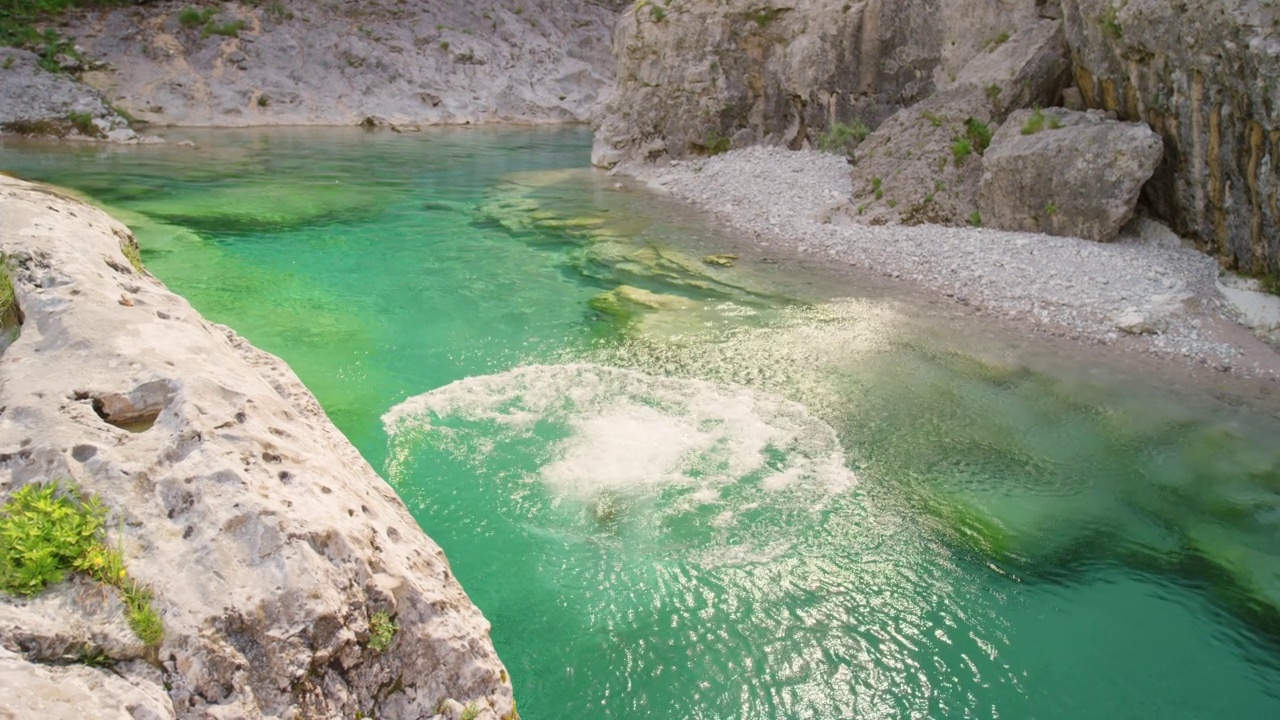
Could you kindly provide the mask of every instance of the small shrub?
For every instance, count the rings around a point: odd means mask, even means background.
[[[956,167],[960,167],[967,158],[973,151],[972,145],[970,141],[967,137],[955,137],[951,145],[951,149]]]
[[[447,41],[442,41],[438,44],[441,50],[447,52],[450,47],[450,43]]]
[[[939,127],[943,125],[944,119],[942,116],[927,110],[925,110],[920,113],[921,117],[929,121],[933,127]]]
[[[726,135],[721,134],[718,130],[713,129],[708,132],[704,147],[707,153],[712,156],[727,152],[731,147],[731,139]]]
[[[984,153],[989,146],[993,133],[988,124],[974,118],[970,118],[965,121],[965,127],[966,137],[970,142],[974,150],[980,154]]]
[[[121,250],[124,256],[139,274],[144,274],[146,271],[140,253],[140,249],[135,240],[122,240],[120,244]]]
[[[1115,39],[1119,39],[1123,37],[1123,30],[1117,21],[1117,8],[1110,6],[1104,10],[1099,18],[1099,22],[1105,34]]]
[[[986,95],[988,99],[994,108],[999,109],[1000,107],[1000,102],[999,97],[1003,89],[997,83],[992,83],[985,89]]]
[[[1048,125],[1049,129],[1060,129],[1064,127],[1062,122],[1058,116],[1054,115],[1055,116],[1049,116],[1048,121]]]
[[[1041,108],[1035,107],[1032,114],[1024,124],[1020,131],[1022,135],[1033,135],[1043,130],[1045,125],[1046,118]]]
[[[464,708],[460,716],[460,720],[477,720],[480,710],[474,701],[467,704]]]
[[[818,139],[818,149],[824,152],[849,154],[863,140],[870,134],[870,129],[864,124],[856,120],[851,123],[835,123]]]
[[[969,225],[976,227],[982,227],[982,222],[981,217],[979,211],[975,209],[969,216]]]
[[[264,14],[277,20],[276,21],[294,19],[294,13],[286,8],[281,2],[277,1],[267,6],[264,10]]]
[[[133,630],[148,647],[157,647],[164,636],[163,622],[152,606],[153,593],[129,577],[124,565],[122,548],[109,548],[104,542],[105,509],[96,496],[85,496],[73,488],[63,488],[56,482],[45,484],[28,484],[19,489],[0,510],[0,590],[10,594],[33,595],[63,580],[69,572],[82,572],[104,585],[115,587],[120,591],[127,609],[126,619]]]
[[[257,105],[264,108],[269,106],[270,100],[268,96],[264,94],[259,96],[257,100]]]
[[[987,41],[983,46],[987,51],[992,52],[1009,40],[1010,35],[1007,31],[1003,31],[990,40]]]
[[[380,653],[385,651],[390,645],[399,629],[398,625],[392,617],[384,611],[377,611],[370,616],[369,627],[370,636],[368,642],[370,648]]]
[[[655,22],[661,22],[665,20],[667,15],[666,10],[658,4],[649,4],[649,10],[651,19]]]
[[[21,487],[3,508],[0,518],[0,589],[9,594],[35,595],[49,585],[58,583],[101,544],[100,539],[105,519],[105,510],[96,498],[83,499],[76,493],[65,493],[56,482],[42,485],[34,483]]]
[[[188,7],[179,12],[177,18],[179,23],[182,27],[191,28],[197,27],[204,24],[208,19],[202,12],[192,7]]]
[[[888,207],[892,209],[896,207],[897,203],[897,199],[890,199],[887,203]]]
[[[874,177],[872,180],[872,190],[876,199],[879,200],[883,198],[883,194],[882,179],[878,177]]]
[[[211,35],[216,35],[228,37],[238,37],[239,31],[243,29],[245,25],[245,21],[237,19],[233,21],[225,23],[211,23],[205,26],[202,32],[202,37],[208,37]]]
[[[1052,201],[1046,204],[1044,211],[1047,217],[1052,217],[1058,213],[1058,209]]]
[[[13,67],[15,61],[15,57],[11,55],[7,56],[3,64],[0,64],[0,68],[7,70]]]
[[[0,253],[0,332],[18,326],[18,307],[5,256]]]

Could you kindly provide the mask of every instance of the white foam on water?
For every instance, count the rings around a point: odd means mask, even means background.
[[[382,417],[392,444],[392,472],[412,449],[401,447],[424,441],[447,450],[457,442],[451,427],[440,427],[443,421],[487,422],[492,431],[515,437],[531,437],[536,427],[557,426],[563,438],[555,440],[535,478],[559,494],[588,501],[603,494],[650,494],[673,485],[690,489],[684,504],[695,506],[717,504],[725,487],[744,482],[771,493],[804,485],[825,494],[848,488],[854,481],[833,429],[795,402],[744,387],[653,375],[634,370],[581,363],[527,366],[496,375],[468,378],[401,402]]]

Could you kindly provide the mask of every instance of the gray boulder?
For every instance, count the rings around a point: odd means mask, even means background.
[[[892,115],[857,148],[853,158],[851,220],[864,223],[963,224],[973,217],[986,144],[1012,108],[1053,102],[1065,81],[1068,67],[1059,22],[1045,20],[1032,22],[971,59],[946,86],[923,101]]]
[[[77,81],[69,75],[48,72],[40,67],[39,58],[35,53],[15,48],[0,48],[0,132],[100,140],[109,139],[119,142],[136,142],[139,138],[129,127],[127,121],[110,106],[99,92]]]
[[[1161,138],[1145,125],[1106,119],[1100,112],[1084,113],[1055,108],[1043,111],[1023,110],[1014,113],[995,135],[986,156],[977,201],[983,222],[995,228],[1080,237],[1098,241],[1111,241],[1132,215],[1143,184],[1150,178],[1162,155]]]

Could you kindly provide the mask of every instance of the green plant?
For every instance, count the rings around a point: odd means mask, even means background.
[[[967,158],[973,151],[972,145],[968,137],[955,137],[951,145],[951,149],[956,167],[960,167]]]
[[[818,149],[824,152],[849,154],[863,140],[870,134],[870,129],[860,121],[855,120],[851,123],[835,123],[818,139]]]
[[[86,112],[79,113],[70,113],[65,117],[69,124],[80,134],[86,136],[93,136],[100,135],[101,131],[94,125],[92,115]]]
[[[258,97],[256,102],[258,106],[263,108],[268,107],[270,103],[270,99],[267,95],[263,94]]]
[[[1047,216],[1052,217],[1058,213],[1058,209],[1053,202],[1050,202],[1045,205],[1044,211]]]
[[[1024,124],[1020,131],[1022,135],[1030,135],[1035,134],[1043,130],[1046,118],[1041,108],[1034,107],[1032,114]]]
[[[0,589],[9,594],[34,595],[49,585],[61,582],[67,573],[76,569],[94,549],[101,546],[100,538],[105,520],[105,510],[95,498],[83,499],[76,493],[65,493],[56,482],[43,485],[32,483],[19,488],[0,512]]]
[[[439,44],[440,49],[447,52],[450,47],[450,43],[447,41],[441,41]]]
[[[0,253],[0,331],[18,327],[18,314],[19,308],[17,304],[14,290],[9,273],[7,259],[4,255]]]
[[[993,133],[988,124],[974,118],[970,118],[965,121],[965,129],[966,137],[972,145],[974,150],[980,154],[984,153],[989,146]]]
[[[475,720],[479,715],[479,709],[473,700],[465,706],[460,716],[460,720]]]
[[[968,220],[970,225],[977,227],[982,227],[982,220],[979,211],[975,209],[970,215]]]
[[[892,209],[896,207],[897,203],[897,199],[891,199],[887,201],[887,203],[888,207]]]
[[[920,114],[922,118],[928,120],[933,127],[940,127],[944,122],[944,118],[937,114],[927,110],[923,110]]]
[[[651,19],[655,22],[661,22],[666,19],[667,14],[665,8],[656,4],[648,4]]]
[[[286,8],[281,2],[277,1],[267,6],[264,10],[265,15],[275,18],[277,21],[290,19],[294,19],[294,13]]]
[[[997,83],[993,83],[985,88],[986,95],[992,106],[998,109],[1000,106],[1000,102],[999,97],[1003,89]]]
[[[244,20],[236,20],[220,24],[212,22],[206,25],[202,31],[202,37],[208,37],[211,35],[216,35],[230,37],[238,37],[239,31],[243,29],[245,25]]]
[[[998,35],[984,43],[983,48],[988,51],[993,51],[1009,40],[1010,34],[1005,31],[1001,31]]]
[[[135,240],[121,240],[120,245],[122,253],[129,263],[140,275],[146,272],[141,256],[139,247]]]
[[[876,199],[879,200],[883,198],[882,178],[877,177],[873,177],[871,182],[872,184],[872,190]]]
[[[11,55],[7,56],[3,64],[0,64],[0,68],[7,70],[13,67],[15,61],[15,57]]]
[[[1118,8],[1109,5],[1102,13],[1099,18],[1099,22],[1105,34],[1115,39],[1120,39],[1123,35],[1123,30],[1117,21]]]
[[[1060,129],[1064,127],[1062,122],[1058,116],[1054,115],[1048,117],[1048,125],[1049,129]]]
[[[368,642],[369,647],[378,652],[384,652],[390,645],[399,629],[398,625],[392,617],[384,611],[377,611],[370,616],[369,623],[370,636]]]
[[[703,146],[708,154],[713,156],[727,152],[731,147],[731,140],[727,135],[723,135],[717,129],[712,129],[708,132],[706,140]]]
[[[9,594],[35,595],[49,585],[60,583],[70,572],[81,572],[104,585],[114,587],[120,591],[127,609],[126,618],[131,628],[148,647],[157,647],[164,636],[163,622],[152,605],[153,592],[129,577],[124,565],[122,548],[110,548],[104,542],[105,508],[96,496],[85,496],[73,487],[62,488],[57,481],[45,484],[31,483],[20,488],[0,510],[0,589]]]
[[[213,8],[207,8],[203,11],[191,7],[187,7],[179,12],[177,18],[180,25],[186,28],[194,28],[202,25],[209,21],[216,12]]]
[[[523,14],[524,10],[523,6],[518,6],[514,8],[513,13],[518,16]]]

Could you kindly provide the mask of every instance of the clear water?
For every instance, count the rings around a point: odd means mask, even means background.
[[[0,144],[0,169],[77,188],[116,212],[138,232],[147,266],[206,315],[287,359],[369,461],[389,478],[428,533],[444,547],[464,587],[493,623],[493,639],[513,678],[523,717],[713,718],[964,717],[1045,718],[1280,718],[1280,403],[1263,386],[1211,385],[1097,353],[1009,336],[894,288],[758,250],[678,206],[589,169],[586,130],[453,130],[404,135],[312,130],[189,132],[198,148]],[[730,268],[701,260],[710,253],[736,253]]]

